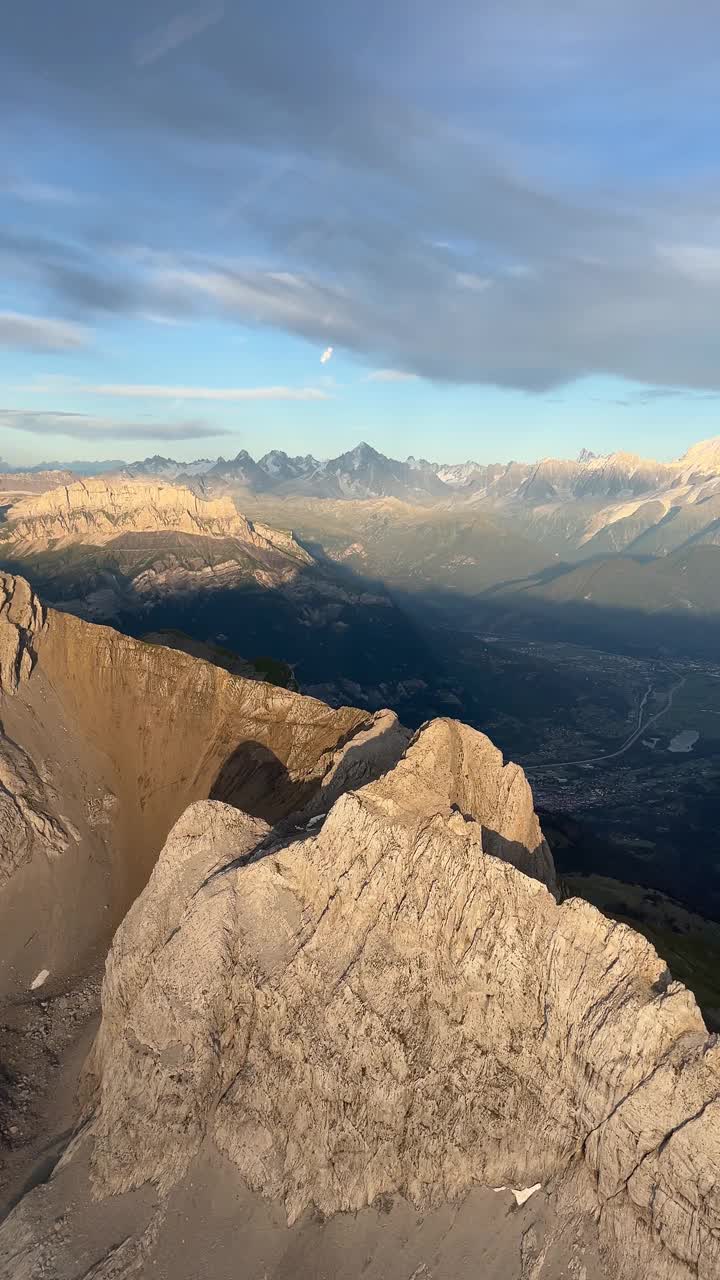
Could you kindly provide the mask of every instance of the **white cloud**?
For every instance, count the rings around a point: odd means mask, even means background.
[[[333,346],[328,346],[323,352],[320,358],[320,364],[326,364],[330,360],[333,354]]]
[[[702,244],[672,244],[660,246],[660,255],[680,274],[700,282],[716,283],[720,278],[720,248]]]
[[[145,311],[141,313],[141,318],[149,323],[170,327],[179,327],[183,326],[185,322],[182,318],[163,314]]]
[[[460,272],[456,274],[456,282],[460,287],[477,291],[482,291],[488,288],[492,283],[489,278],[480,276],[475,273],[469,272]]]
[[[155,439],[169,441],[189,440],[227,435],[230,431],[202,421],[192,421],[168,423],[136,422],[131,423],[83,414],[56,412],[41,412],[19,409],[15,410],[0,410],[0,428],[37,435],[67,437],[88,440],[98,439],[135,440]]]
[[[223,388],[196,386],[122,383],[118,384],[83,384],[72,379],[49,377],[30,384],[21,389],[42,394],[57,394],[59,390],[69,394],[91,395],[102,397],[133,399],[197,400],[230,402],[241,401],[285,400],[290,401],[315,401],[329,399],[327,392],[313,387],[266,386],[243,388]]]
[[[221,2],[199,7],[186,13],[177,15],[169,22],[157,28],[137,42],[135,49],[135,64],[141,66],[151,64],[221,20],[225,12],[225,5]]]
[[[7,347],[39,351],[66,351],[81,348],[88,344],[88,332],[83,327],[67,322],[40,316],[34,316],[10,311],[0,312],[0,347]]]
[[[418,375],[410,372],[390,368],[377,370],[367,375],[367,380],[386,383],[414,381],[418,379]]]
[[[56,185],[28,180],[11,178],[0,179],[0,192],[27,203],[67,205],[74,205],[82,202],[84,198],[72,189]]]

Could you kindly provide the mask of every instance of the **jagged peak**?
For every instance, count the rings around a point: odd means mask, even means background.
[[[716,472],[720,467],[720,436],[715,436],[698,442],[689,448],[678,461],[685,468],[692,468],[698,471]]]
[[[149,884],[115,935],[104,991],[102,1027],[89,1068],[98,1088],[93,1173],[96,1194],[122,1193],[150,1179],[164,1195],[182,1177],[203,1141],[213,1140],[251,1186],[284,1203],[291,1224],[312,1204],[325,1215],[360,1209],[380,1194],[405,1196],[423,1210],[481,1184],[523,1186],[552,1181],[565,1188],[567,1214],[593,1208],[616,1276],[714,1274],[720,1252],[713,1233],[714,1201],[709,1195],[684,1211],[687,1182],[711,1177],[718,1145],[713,1109],[720,1085],[720,1056],[688,991],[672,981],[649,941],[576,898],[560,904],[512,854],[519,816],[525,821],[530,790],[519,792],[491,743],[459,723],[442,719],[421,729],[399,762],[364,788],[339,795],[322,825],[268,844],[269,828],[243,813],[206,802],[187,811],[170,836]],[[289,1086],[268,1096],[267,1079],[282,1078]],[[146,1093],[153,1107],[137,1108]]]

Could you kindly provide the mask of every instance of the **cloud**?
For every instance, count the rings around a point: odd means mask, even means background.
[[[88,346],[88,335],[86,330],[79,325],[46,317],[29,315],[11,311],[0,312],[0,346],[31,351],[69,351]]]
[[[330,360],[333,354],[333,346],[328,346],[323,352],[320,358],[320,363],[324,365]]]
[[[139,316],[267,327],[355,353],[378,368],[431,379],[541,391],[594,373],[650,384],[719,389],[720,369],[714,337],[720,305],[720,190],[709,175],[720,11],[707,0],[698,0],[691,23],[678,5],[656,0],[577,5],[569,18],[567,3],[449,0],[442,18],[435,0],[367,0],[292,6],[284,0],[245,0],[242,6],[201,5],[175,16],[137,42],[148,7],[136,0],[106,10],[69,0],[62,24],[37,24],[31,6],[17,6],[0,48],[0,108],[21,122],[40,118],[49,140],[61,137],[72,157],[88,155],[113,197],[104,227],[69,206],[62,218],[73,229],[46,239],[10,227],[1,240],[3,279],[46,296],[47,306],[77,321]],[[221,210],[232,210],[219,238],[216,224]],[[452,67],[452,114],[448,111],[448,67]],[[368,57],[368,31],[381,33]]]
[[[417,380],[419,375],[396,369],[380,369],[374,371],[367,375],[367,381],[372,381],[384,383],[404,382]]]
[[[0,178],[0,192],[19,200],[31,204],[74,205],[82,202],[85,198],[75,191],[69,188],[48,183],[14,178]]]
[[[230,430],[201,421],[191,421],[176,423],[126,422],[74,413],[52,412],[40,412],[20,410],[0,410],[0,428],[44,436],[57,436],[88,440],[98,439],[137,440],[154,439],[168,441],[179,441],[209,438],[231,434]]]
[[[329,399],[327,392],[317,388],[298,388],[286,386],[265,386],[245,388],[222,388],[184,385],[122,384],[85,384],[73,379],[51,379],[32,384],[26,389],[42,393],[56,393],[60,389],[68,393],[116,398],[222,401],[228,402],[243,401],[320,401]]]
[[[456,277],[457,285],[463,288],[479,291],[489,288],[492,282],[490,278],[480,276],[471,272],[458,272]],[[515,270],[517,274],[517,268]]]
[[[667,400],[679,399],[686,403],[691,403],[697,401],[710,401],[720,399],[720,390],[701,391],[686,387],[658,386],[634,389],[629,391],[622,399],[593,397],[596,402],[616,405],[631,408],[641,404],[650,404]]]
[[[198,6],[193,10],[177,15],[169,22],[158,27],[138,41],[135,47],[135,64],[140,67],[156,62],[167,54],[222,20],[225,11],[224,4],[220,3]]]

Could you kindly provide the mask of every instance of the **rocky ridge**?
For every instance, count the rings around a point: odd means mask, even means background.
[[[113,782],[112,816],[102,846],[124,864],[142,840],[142,858],[114,906],[121,917],[106,963],[100,1028],[83,1075],[83,1126],[50,1184],[27,1195],[0,1230],[0,1251],[15,1277],[57,1276],[64,1172],[75,1169],[74,1198],[92,1195],[101,1206],[150,1183],[161,1208],[213,1148],[245,1186],[282,1205],[291,1224],[313,1209],[326,1218],[401,1196],[424,1214],[481,1186],[541,1189],[558,1231],[581,1219],[596,1233],[612,1280],[712,1280],[720,1266],[720,1199],[714,1173],[720,1156],[720,1046],[705,1028],[696,1004],[644,939],[576,898],[558,904],[555,874],[524,777],[483,735],[447,718],[427,723],[411,740],[392,714],[332,710],[308,698],[233,677],[203,662],[40,608],[25,583],[4,578],[0,652],[12,654],[0,704],[5,731],[35,765],[49,813],[69,834],[68,846],[54,848],[52,889],[68,885],[61,923],[99,911],[99,901],[77,902],[78,884],[89,875],[95,781]],[[106,1252],[112,1263],[75,1264],[63,1277],[142,1274],[160,1228],[139,1222]],[[0,889],[0,930],[29,898],[37,911],[48,853],[34,847]],[[555,1280],[547,1245],[522,1249],[522,1280]],[[73,761],[66,739],[61,774],[53,757],[64,730],[88,744],[83,760]],[[24,985],[41,959],[34,945]]]
[[[96,1195],[118,1194],[150,1180],[165,1194],[184,1174],[209,1135],[251,1188],[284,1202],[290,1223],[312,1204],[325,1215],[358,1210],[381,1196],[401,1194],[422,1209],[466,1193],[472,1185],[556,1185],[558,1213],[592,1211],[614,1276],[709,1279],[717,1273],[720,1199],[711,1174],[720,1155],[720,1049],[706,1031],[695,1003],[644,939],[576,898],[559,905],[539,876],[553,878],[524,782],[500,769],[488,740],[458,723],[437,721],[418,733],[399,762],[376,781],[338,798],[319,830],[281,841],[254,818],[208,802],[191,807],[174,828],[148,884],[116,935],[107,964],[102,1023],[85,1080],[93,1137],[92,1174]]]
[[[289,533],[274,530],[261,523],[254,524],[238,512],[232,500],[226,497],[204,500],[182,486],[131,480],[89,479],[49,490],[38,496],[18,500],[6,512],[2,531],[5,540],[15,553],[24,554],[74,543],[88,543],[97,547],[128,533],[176,533],[235,539],[263,551],[278,551],[291,556],[300,565],[313,564],[312,558]]]
[[[21,681],[29,676],[34,665],[37,641],[45,625],[45,613],[41,604],[25,581],[0,572],[0,691],[16,692]]]
[[[90,955],[108,946],[112,932],[147,879],[169,829],[190,802],[214,794],[274,821],[312,802],[360,732],[375,740],[377,770],[402,751],[407,736],[391,712],[379,717],[347,707],[334,710],[317,701],[253,679],[244,679],[177,650],[145,643],[42,606],[23,580],[2,574],[0,583],[0,803],[5,823],[0,825],[0,934],[3,938],[0,993],[24,991],[40,968],[49,968],[58,979],[82,971]]]

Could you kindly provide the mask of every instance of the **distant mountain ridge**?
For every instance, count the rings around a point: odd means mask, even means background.
[[[232,458],[199,458],[189,463],[158,455],[124,465],[113,474],[113,483],[165,483],[191,490],[199,499],[237,498],[241,506],[278,500],[325,503],[399,501],[417,509],[444,508],[464,519],[480,512],[509,526],[515,534],[543,549],[548,563],[558,559],[572,561],[616,554],[646,556],[668,555],[696,543],[720,543],[720,436],[696,443],[675,461],[656,461],[623,451],[599,456],[583,448],[575,460],[544,458],[535,462],[461,463],[447,465],[412,456],[403,461],[388,457],[364,442],[334,458],[319,460],[310,454],[292,456],[273,448],[257,461],[244,449]],[[24,492],[36,491],[44,473],[49,489],[65,484],[72,471],[43,473],[34,470],[23,473],[29,480]],[[0,490],[22,492],[17,471],[0,478]],[[92,474],[107,464],[86,464]]]
[[[0,457],[0,474],[31,473],[39,473],[65,471],[87,476],[112,472],[125,468],[127,464],[123,459],[98,460],[44,461],[34,464],[24,464],[14,465]]]
[[[333,459],[319,461],[311,455],[292,457],[273,449],[257,462],[244,450],[235,459],[187,464],[173,478],[207,498],[228,494],[251,495],[261,503],[272,499],[358,502],[396,499],[415,507],[441,506],[465,517],[480,511],[511,526],[512,531],[546,550],[549,560],[576,560],[617,554],[651,556],[669,555],[692,543],[720,543],[720,437],[699,442],[673,462],[656,461],[623,451],[598,456],[583,448],[576,460],[546,458],[533,462],[439,464],[410,456],[404,461],[386,457],[365,442]],[[128,469],[129,473],[172,479],[172,471],[181,465],[166,459],[149,459]]]
[[[240,486],[255,492],[287,493],[296,496],[358,499],[394,496],[403,500],[458,500],[513,497],[535,505],[556,497],[590,498],[631,497],[653,491],[660,487],[686,484],[704,477],[720,476],[720,436],[696,443],[676,460],[661,463],[623,450],[600,456],[583,447],[575,461],[546,457],[533,462],[519,461],[480,463],[470,459],[461,463],[435,462],[409,455],[404,461],[388,457],[364,441],[336,457],[320,460],[311,454],[293,456],[273,448],[257,461],[244,448],[233,458],[201,458],[186,462],[159,455],[128,463],[120,460],[49,462],[23,467],[13,466],[0,460],[0,471],[7,474],[64,471],[87,476],[116,471],[134,479],[152,479],[174,481],[203,480],[207,486]]]

